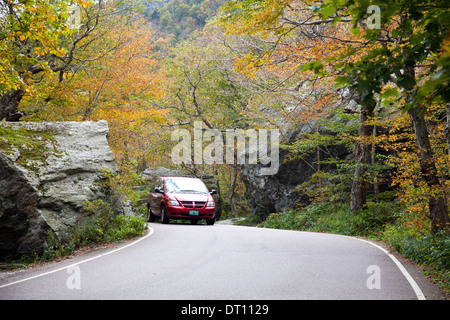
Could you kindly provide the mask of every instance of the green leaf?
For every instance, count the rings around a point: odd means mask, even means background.
[[[398,85],[403,88],[408,89],[409,89],[413,88],[416,82],[415,81],[411,76],[407,75],[402,75],[398,80]]]
[[[350,30],[353,35],[359,35],[360,33],[360,28],[358,27],[353,27],[355,28],[351,28],[351,30]]]
[[[336,86],[340,87],[343,86],[348,85],[349,81],[348,77],[340,76],[339,76],[335,79],[336,85]]]
[[[335,13],[336,9],[334,6],[329,6],[331,5],[327,6],[326,6],[321,9],[320,12],[319,12],[322,18],[322,20],[328,19],[331,15]]]
[[[384,91],[381,96],[382,99],[387,99],[391,97],[397,97],[399,93],[397,89],[395,88],[389,88]]]
[[[323,67],[323,65],[321,61],[316,61],[313,65],[312,67],[317,74]]]
[[[308,63],[307,63],[303,65],[301,70],[304,71],[308,71],[312,69],[313,69],[314,65],[316,62],[317,61],[313,61]]]

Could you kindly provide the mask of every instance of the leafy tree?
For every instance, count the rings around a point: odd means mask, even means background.
[[[429,130],[425,117],[427,110],[426,103],[433,102],[443,105],[450,103],[448,84],[448,57],[443,49],[449,34],[450,27],[448,21],[450,14],[447,3],[443,1],[430,2],[421,0],[414,1],[397,1],[393,3],[378,3],[381,11],[379,28],[357,28],[368,16],[369,1],[331,1],[324,4],[317,9],[324,19],[332,12],[334,21],[345,16],[351,16],[354,23],[353,33],[360,33],[361,38],[369,44],[376,45],[355,63],[344,63],[340,66],[346,75],[342,82],[349,87],[353,88],[363,96],[363,105],[369,106],[375,103],[375,95],[381,93],[383,86],[387,84],[393,84],[398,88],[391,91],[396,95],[400,95],[403,100],[402,107],[410,116],[420,154],[420,167],[423,179],[431,190],[428,198],[429,214],[434,230],[446,228],[450,229],[450,223],[445,192],[438,173],[430,141]],[[347,55],[355,55],[350,50]]]
[[[145,13],[153,23],[155,27],[159,29],[161,36],[167,38],[172,36],[174,41],[173,44],[188,39],[192,36],[195,37],[197,32],[200,32],[206,24],[208,19],[213,17],[219,7],[223,4],[224,0],[170,0],[172,1],[163,2],[155,5],[153,2],[144,1],[144,5],[147,7]]]
[[[225,45],[220,43],[220,32],[210,30],[194,41],[188,41],[180,44],[174,49],[165,66],[169,80],[169,90],[165,104],[170,109],[175,111],[173,115],[178,123],[192,125],[194,121],[200,120],[208,129],[245,128],[245,120],[241,116],[241,112],[246,110],[246,103],[251,93],[244,84],[246,78],[233,71],[233,56]]]
[[[5,118],[10,119],[17,117],[17,107],[25,93],[33,91],[34,75],[46,71],[53,71],[57,72],[64,69],[71,59],[69,51],[61,46],[58,37],[63,36],[68,36],[71,32],[65,22],[68,18],[67,9],[69,1],[34,0],[30,1],[2,0],[0,4],[0,105],[0,120]],[[88,4],[83,2],[79,4],[86,6]]]
[[[121,0],[109,1],[78,0],[72,3],[76,6],[81,18],[80,27],[71,29],[72,23],[67,23],[70,13],[67,8],[72,2],[67,1],[39,0],[5,0],[0,3],[2,30],[0,36],[0,53],[2,57],[0,68],[1,73],[0,78],[0,119],[17,120],[23,115],[18,112],[18,107],[23,97],[29,94],[35,94],[35,83],[39,82],[45,74],[56,73],[61,81],[65,74],[76,69],[76,65],[83,61],[77,56],[97,39],[90,38],[92,34],[104,17],[119,15],[125,16],[131,9],[133,2]],[[91,41],[85,41],[88,37]]]
[[[361,209],[365,202],[365,184],[364,177],[370,154],[370,145],[367,138],[371,136],[373,131],[371,120],[379,99],[400,103],[405,111],[409,113],[420,153],[420,164],[423,179],[431,190],[429,197],[429,210],[433,229],[449,228],[449,220],[444,188],[439,178],[435,163],[427,125],[425,118],[427,101],[448,106],[449,99],[448,88],[448,71],[449,57],[448,52],[449,12],[448,7],[444,1],[429,2],[420,0],[414,1],[396,1],[392,3],[379,2],[378,7],[381,11],[379,24],[374,28],[368,21],[373,18],[368,10],[370,1],[345,1],[329,0],[317,4],[306,1],[279,1],[263,0],[257,1],[227,2],[224,7],[225,14],[220,18],[229,33],[242,34],[254,34],[266,39],[270,36],[275,38],[271,49],[260,52],[259,58],[265,56],[269,63],[274,63],[274,53],[285,47],[286,40],[296,31],[312,39],[327,39],[331,45],[334,42],[342,44],[341,49],[323,55],[319,52],[311,56],[309,61],[302,59],[294,60],[302,71],[313,71],[318,76],[334,74],[337,84],[345,87],[361,107],[360,116],[359,140],[355,146],[355,161],[354,178],[351,195],[351,207],[353,212]],[[308,47],[308,42],[304,42],[295,49],[300,53]],[[384,87],[389,84],[394,87]]]
[[[164,111],[156,110],[151,100],[163,97],[162,77],[158,69],[156,55],[153,49],[152,31],[147,22],[136,15],[131,23],[126,19],[119,19],[116,15],[101,20],[96,30],[92,32],[90,39],[85,39],[79,44],[85,49],[76,56],[77,64],[71,64],[74,68],[61,79],[51,72],[37,87],[39,94],[33,97],[26,97],[20,110],[26,114],[26,120],[65,121],[107,120],[110,126],[109,141],[118,161],[126,161],[147,156],[151,149],[148,144],[154,142],[151,133],[158,123],[164,119]],[[98,41],[91,42],[93,38]]]
[[[173,50],[169,56],[164,67],[166,71],[168,90],[166,97],[163,101],[161,107],[169,111],[167,116],[170,121],[167,126],[174,127],[183,127],[192,128],[195,121],[201,121],[203,128],[221,130],[238,128],[247,129],[252,121],[246,114],[253,92],[246,81],[246,77],[233,71],[233,55],[227,46],[223,44],[223,34],[218,30],[212,27],[207,29],[193,41],[188,41],[178,44]],[[236,216],[237,208],[237,200],[241,199],[240,194],[241,186],[238,179],[239,175],[239,166],[235,164],[229,164],[208,166],[195,164],[185,165],[184,169],[200,176],[203,172],[218,173],[224,181],[224,186],[221,190],[222,196],[227,198],[231,210]],[[227,141],[223,141],[224,146]]]
[[[354,150],[354,175],[351,202],[353,210],[359,210],[365,202],[365,192],[367,185],[365,178],[370,159],[370,146],[364,142],[372,135],[373,129],[366,121],[372,117],[376,104],[374,100],[368,99],[366,91],[358,91],[351,87],[346,90],[346,98],[342,100],[343,96],[329,83],[341,79],[342,75],[340,68],[341,61],[352,63],[368,50],[368,44],[360,40],[356,35],[351,33],[348,26],[349,18],[342,18],[336,22],[326,17],[322,20],[320,13],[316,12],[307,1],[295,1],[281,2],[267,1],[257,2],[250,1],[246,2],[227,2],[224,8],[225,13],[219,20],[227,29],[229,33],[247,34],[254,35],[262,39],[265,46],[257,46],[258,50],[253,50],[243,62],[246,69],[250,67],[277,69],[283,77],[277,83],[278,87],[285,87],[291,83],[298,97],[295,109],[304,109],[292,114],[298,118],[292,118],[293,121],[304,122],[309,122],[332,113],[337,105],[353,100],[361,106],[359,133],[360,139],[356,140]],[[355,54],[352,56],[345,55],[349,50]],[[366,85],[361,81],[362,86]]]

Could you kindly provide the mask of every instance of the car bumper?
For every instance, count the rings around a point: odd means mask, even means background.
[[[168,218],[175,219],[211,219],[215,217],[215,207],[211,207],[199,209],[189,209],[182,207],[176,207],[168,206],[166,209],[166,214]],[[193,215],[189,212],[193,210],[198,211],[198,215]]]

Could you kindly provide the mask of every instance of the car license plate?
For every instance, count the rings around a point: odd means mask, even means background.
[[[195,210],[190,210],[189,213],[190,216],[198,216],[199,215],[199,211]]]

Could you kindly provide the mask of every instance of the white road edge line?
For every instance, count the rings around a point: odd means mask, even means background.
[[[376,247],[382,251],[392,259],[393,261],[397,266],[408,281],[413,289],[416,295],[418,300],[426,300],[425,296],[420,288],[416,282],[405,268],[397,258],[391,254],[386,250],[380,246],[372,242],[363,239],[351,237],[354,239],[356,239],[367,243],[372,245]]]
[[[154,229],[150,227],[149,228],[149,233],[143,237],[128,244],[111,251],[98,255],[88,259],[83,260],[79,262],[60,268],[47,272],[23,279],[13,282],[2,285],[0,285],[0,289],[6,287],[34,279],[54,273],[85,263],[105,256],[114,253],[131,246],[144,240],[149,237],[154,233]]]
[[[13,282],[6,284],[0,286],[2,288],[44,276],[64,270],[68,268],[88,262],[102,257],[116,252],[129,247],[144,240],[149,237],[154,233],[154,228],[149,227],[150,231],[147,235],[131,243],[116,249],[82,261],[57,269],[51,271]],[[382,251],[391,258],[408,281],[413,289],[419,301],[420,300],[426,300],[425,296],[418,285],[409,273],[404,267],[398,259],[383,248],[376,244],[372,242],[360,238],[350,237],[369,244],[376,247]]]

